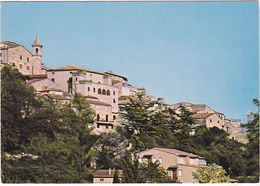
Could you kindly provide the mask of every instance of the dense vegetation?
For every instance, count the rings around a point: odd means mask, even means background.
[[[143,150],[157,146],[178,149],[204,156],[209,164],[215,163],[223,167],[228,175],[243,182],[258,182],[259,174],[259,113],[251,114],[247,124],[242,125],[249,132],[247,137],[249,141],[246,145],[228,138],[228,134],[223,130],[216,128],[197,127],[194,134],[192,134],[193,120],[190,113],[184,107],[180,108],[180,114],[168,109],[163,109],[158,101],[148,103],[144,100],[142,95],[137,95],[124,109],[122,125],[116,128],[116,132],[110,133],[104,133],[98,136],[92,133],[95,113],[82,95],[76,93],[73,97],[72,101],[68,103],[60,103],[45,95],[37,95],[34,89],[28,85],[18,70],[10,66],[4,66],[1,71],[2,100],[1,107],[1,178],[4,183],[84,183],[92,181],[92,174],[95,169],[90,162],[96,161],[96,169],[105,169],[112,168],[124,170],[125,176],[121,182],[130,183],[162,183],[177,182],[168,177],[166,171],[159,166],[158,162],[147,164],[139,162],[136,153]],[[113,182],[119,182],[117,173]],[[259,100],[253,101],[259,108]],[[158,110],[151,109],[157,105]]]

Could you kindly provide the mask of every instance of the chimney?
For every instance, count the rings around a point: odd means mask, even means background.
[[[110,176],[111,174],[111,168],[109,168],[108,173]]]

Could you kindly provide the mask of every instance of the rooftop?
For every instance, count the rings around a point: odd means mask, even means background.
[[[195,154],[182,151],[176,149],[164,148],[155,147],[154,149],[153,147],[153,149],[165,152],[176,155],[180,155],[185,156],[193,157],[204,158],[200,156]]]
[[[192,118],[197,119],[205,119],[214,114],[216,113],[199,113],[197,114],[192,115]]]
[[[88,72],[93,73],[104,75],[106,74],[103,73],[94,71],[79,67],[73,66],[68,66],[64,67],[51,69],[47,70],[50,71],[72,71],[79,70]]]
[[[115,174],[116,170],[111,170],[111,174],[109,174],[109,170],[108,169],[104,170],[105,169],[98,169],[100,170],[96,170],[92,175],[96,178],[105,178],[105,177],[109,178],[113,178]],[[118,177],[123,177],[123,170],[118,170]]]

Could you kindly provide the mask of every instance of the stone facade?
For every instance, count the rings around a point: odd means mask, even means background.
[[[158,161],[163,168],[168,172],[168,174],[171,178],[175,178],[181,182],[184,183],[194,183],[195,181],[192,175],[192,172],[195,171],[196,167],[202,166],[206,166],[206,162],[203,157],[190,153],[174,149],[164,148],[153,148],[148,150],[138,153],[139,159],[140,162],[144,162],[148,163]]]
[[[5,41],[0,44],[1,48],[0,55],[1,65],[8,64],[10,64],[16,66],[19,71],[23,74],[25,75],[36,74],[44,74],[46,73],[46,69],[43,64],[41,60],[42,59],[41,52],[41,47],[42,47],[39,42],[38,37],[36,37],[35,43],[37,40],[37,44],[32,46],[33,50],[33,54],[23,46],[15,43],[13,42]]]

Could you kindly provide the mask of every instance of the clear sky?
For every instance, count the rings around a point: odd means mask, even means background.
[[[252,99],[258,97],[259,70],[258,63],[258,27],[258,2],[252,2],[69,2],[2,2],[2,9],[1,32],[3,40],[13,41],[24,46],[30,50],[37,32],[42,45],[43,61],[47,67],[53,68],[74,65],[102,72],[110,70],[114,73],[126,76],[133,86],[146,88],[147,94],[157,97],[163,97],[166,102],[172,104],[184,101],[199,104],[206,104],[215,110],[223,113],[228,117],[246,121],[247,110],[256,111],[256,107],[252,103]]]

